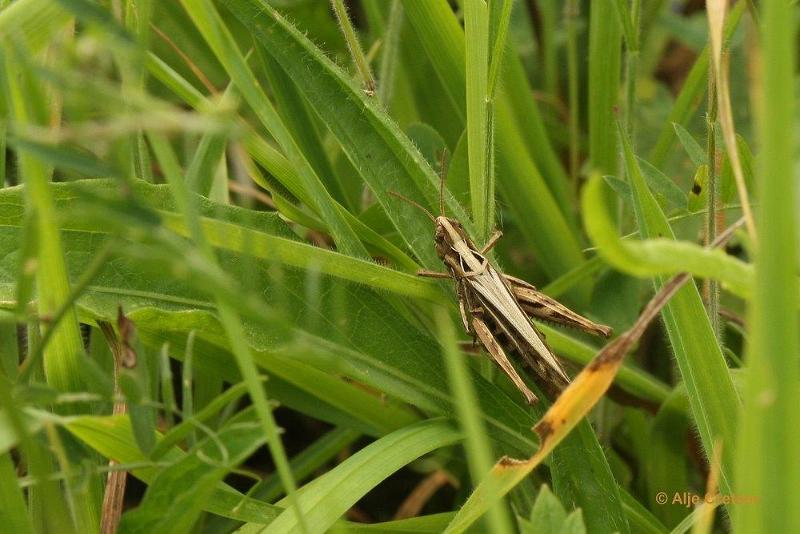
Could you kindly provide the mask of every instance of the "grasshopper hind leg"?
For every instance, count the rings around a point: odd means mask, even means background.
[[[531,391],[517,372],[505,354],[502,348],[493,335],[491,331],[483,321],[477,317],[472,317],[472,326],[475,333],[487,351],[495,362],[514,384],[517,388],[525,397],[528,404],[532,405],[538,402],[537,396]]]

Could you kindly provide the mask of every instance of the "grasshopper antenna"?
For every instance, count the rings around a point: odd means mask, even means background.
[[[424,212],[432,222],[436,223],[436,219],[430,211],[417,202],[399,193],[393,191],[389,191],[388,194],[396,197],[408,203]]]
[[[440,215],[444,216],[445,214],[444,191],[446,178],[446,174],[448,163],[448,153],[446,148],[442,150],[440,160],[440,171],[439,169],[440,184],[439,201]]]

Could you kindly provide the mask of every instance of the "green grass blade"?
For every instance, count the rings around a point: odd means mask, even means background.
[[[244,145],[253,158],[273,175],[288,191],[307,204],[312,203],[302,186],[297,172],[285,157],[256,132],[248,128],[244,136]],[[352,227],[363,242],[372,246],[386,255],[407,271],[414,272],[419,268],[418,264],[405,253],[385,238],[364,224],[339,203],[337,209]],[[177,96],[196,109],[211,105],[202,94],[195,89],[182,77],[156,56],[148,55],[148,67],[152,75],[173,91]],[[260,181],[255,172],[252,177],[259,185],[269,190],[273,189],[268,183]],[[303,225],[303,220],[292,218]],[[273,191],[273,195],[280,196],[277,191]],[[276,199],[276,203],[280,205],[280,199]]]
[[[227,214],[221,218],[205,216],[201,220],[201,225],[212,246],[232,251],[247,252],[256,257],[311,271],[316,271],[405,296],[433,301],[441,301],[442,293],[436,283],[369,262],[317,247],[290,238],[287,232],[272,229],[283,228],[276,217],[264,217],[272,220],[261,228],[236,222],[235,216],[242,213],[237,207],[217,212]],[[75,182],[68,184],[57,184],[53,186],[62,210],[62,229],[77,231],[93,232],[102,227],[78,213],[70,213],[67,203],[86,192],[103,195],[113,194],[116,189],[114,182],[106,180],[93,180],[89,182]],[[161,205],[166,210],[161,213],[167,226],[181,235],[190,236],[185,222],[181,216],[171,212],[175,207],[164,198],[166,186],[149,186],[144,182],[133,182],[133,189]],[[23,188],[8,188],[0,194],[8,203],[8,217],[3,226],[18,228],[23,224],[22,214],[15,208],[22,205]],[[111,230],[106,227],[101,233]],[[207,207],[216,206],[209,203]]]
[[[37,240],[38,246],[36,279],[38,292],[37,303],[38,313],[45,316],[55,313],[70,294],[67,268],[61,243],[61,237],[55,217],[50,181],[52,170],[44,162],[24,152],[19,155],[19,171],[26,184],[26,209],[33,211],[36,218]],[[56,327],[52,342],[44,353],[44,362],[48,383],[63,391],[76,391],[82,387],[79,370],[83,347],[74,310],[70,310]],[[27,93],[21,82],[26,79],[31,84],[30,74],[19,71],[22,62],[11,56],[7,48],[1,52],[0,61],[5,72],[1,80],[5,82],[6,101],[12,118],[21,126],[38,122],[36,106],[36,99],[42,96],[39,92]]]
[[[760,202],[758,232],[759,240],[756,261],[756,289],[752,307],[749,311],[750,341],[746,354],[747,372],[746,400],[737,459],[736,493],[757,496],[759,504],[736,507],[735,524],[740,531],[792,531],[800,528],[800,510],[792,504],[795,490],[800,484],[800,466],[792,451],[800,447],[800,424],[797,356],[800,351],[798,344],[797,282],[797,200],[798,188],[795,170],[797,138],[794,128],[795,90],[794,78],[796,55],[794,44],[797,36],[796,7],[784,0],[760,4],[762,35],[763,40],[761,73],[763,100],[759,134],[761,148],[758,187]]]
[[[492,466],[492,451],[482,419],[475,409],[477,405],[475,393],[463,355],[458,349],[455,331],[449,315],[443,308],[436,308],[436,322],[449,377],[450,386],[455,400],[459,423],[465,437],[465,447],[470,474],[473,482],[473,487],[485,479],[485,474],[489,472]],[[493,532],[512,532],[510,521],[504,502],[501,500],[488,509],[486,526]]]
[[[662,491],[671,496],[690,487],[688,479],[687,459],[685,455],[686,437],[691,430],[687,414],[689,409],[686,389],[679,385],[662,405],[652,423],[648,440],[651,446],[646,475],[648,493],[653,496]],[[669,502],[665,505],[651,504],[651,509],[669,528],[677,525],[686,514],[686,507]]]
[[[376,88],[376,84],[369,66],[369,63],[362,49],[346,8],[344,4],[343,0],[331,0],[332,6],[342,32],[354,63],[355,64],[365,92],[369,96],[374,96]]]
[[[271,56],[259,51],[258,56],[269,81],[276,107],[289,131],[296,140],[298,147],[306,157],[320,179],[338,201],[352,211],[356,211],[360,200],[359,195],[360,191],[345,181],[335,171],[324,149],[324,144],[306,104],[294,83],[285,73]]]
[[[311,477],[355,442],[361,436],[358,432],[345,428],[335,428],[314,442],[291,460],[292,471],[299,481]],[[285,492],[279,478],[273,474],[260,482],[248,492],[251,498],[267,502],[273,502]],[[206,521],[206,529],[211,532],[228,532],[240,525],[229,518],[216,517]]]
[[[617,19],[612,13],[614,0],[601,0],[590,5],[588,93],[589,155],[592,168],[606,174],[616,175],[619,157],[617,146],[617,137],[614,110],[617,105],[620,83],[622,30]]]
[[[316,472],[359,438],[360,434],[352,430],[344,428],[336,428],[326,434],[293,458],[291,462],[293,472],[300,479],[312,476]],[[272,476],[261,482],[259,487],[253,492],[253,496],[270,503],[285,492],[278,477]]]
[[[107,458],[116,460],[121,464],[132,464],[138,466],[130,470],[132,475],[146,483],[152,483],[164,466],[151,464],[142,454],[134,440],[129,418],[122,416],[81,416],[72,418],[64,422],[65,428],[77,438]],[[282,512],[283,508],[263,503],[253,499],[248,499],[242,494],[226,484],[219,483],[216,487],[205,509],[210,512],[242,521],[253,521],[268,523]],[[166,461],[174,463],[187,457],[187,453],[177,447],[173,447],[164,457]]]
[[[0,35],[15,40],[22,40],[31,52],[37,52],[47,45],[55,34],[69,22],[72,18],[69,12],[57,2],[52,0],[17,0],[4,7],[0,12]]]
[[[728,291],[740,297],[750,299],[755,295],[755,281],[753,265],[742,261],[718,249],[709,250],[694,243],[683,241],[676,241],[661,237],[645,240],[623,239],[619,238],[606,209],[597,204],[595,198],[585,203],[585,215],[587,232],[598,249],[600,255],[610,264],[622,271],[637,276],[667,275],[688,272],[700,277],[718,279]]]
[[[499,1],[491,1],[489,6],[491,29],[490,35],[491,41],[491,50],[488,81],[488,94],[490,99],[494,97],[497,85],[498,75],[502,66],[504,53],[507,47],[506,39],[514,2],[513,0],[501,0]]]
[[[466,124],[468,151],[470,194],[473,221],[476,228],[476,237],[480,242],[488,239],[493,223],[494,199],[489,196],[494,187],[490,182],[492,174],[489,170],[489,163],[491,159],[489,140],[491,136],[487,103],[488,91],[488,73],[489,23],[488,8],[484,0],[477,0],[465,4],[465,30]]]

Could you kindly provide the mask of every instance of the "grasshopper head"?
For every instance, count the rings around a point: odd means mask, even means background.
[[[464,241],[469,246],[473,246],[462,225],[457,220],[441,215],[435,218],[436,229],[435,230],[435,248],[438,256],[443,259],[454,250],[455,243],[459,241]]]

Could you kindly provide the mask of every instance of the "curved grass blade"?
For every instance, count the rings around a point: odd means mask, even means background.
[[[432,419],[398,430],[369,445],[340,464],[332,470],[303,487],[299,492],[299,501],[312,532],[322,532],[331,527],[335,521],[371,489],[387,477],[412,461],[429,452],[460,441],[463,436],[446,419]],[[293,532],[297,527],[295,517],[285,511],[270,526],[270,532],[283,533]]]
[[[720,281],[725,289],[740,297],[748,299],[752,298],[754,286],[754,267],[718,249],[709,250],[694,243],[673,240],[660,237],[642,240],[620,239],[613,223],[608,217],[606,208],[602,206],[595,197],[585,203],[584,215],[588,234],[598,249],[598,253],[613,267],[636,276],[643,277],[658,275],[668,275],[686,271],[703,278],[712,278]]]

